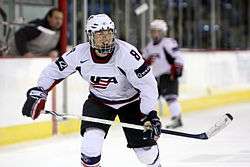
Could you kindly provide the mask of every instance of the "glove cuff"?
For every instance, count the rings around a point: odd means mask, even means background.
[[[151,118],[157,118],[158,116],[157,115],[157,111],[153,110],[149,112],[148,117]]]
[[[46,91],[41,87],[34,87],[30,89],[27,91],[27,97],[32,96],[33,97],[37,97],[46,99],[47,95],[48,95]]]

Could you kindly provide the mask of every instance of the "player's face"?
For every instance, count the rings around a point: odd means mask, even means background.
[[[153,40],[154,41],[158,41],[162,38],[162,34],[160,30],[151,30],[150,33],[151,33],[151,37]]]
[[[99,49],[107,47],[112,45],[113,41],[113,31],[111,30],[101,30],[103,31],[96,32],[94,35],[94,37],[95,47]]]

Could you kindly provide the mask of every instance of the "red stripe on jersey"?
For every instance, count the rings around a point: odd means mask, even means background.
[[[107,86],[95,85],[92,86],[95,88],[99,88],[103,89],[107,88]]]

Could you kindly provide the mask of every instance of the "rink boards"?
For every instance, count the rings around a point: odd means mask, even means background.
[[[184,74],[180,81],[180,99],[183,112],[200,111],[198,110],[250,100],[250,62],[249,51],[221,52],[196,52],[184,51],[186,64]],[[34,121],[28,118],[22,117],[21,110],[25,98],[26,90],[31,87],[36,85],[36,81],[41,71],[51,60],[42,57],[37,59],[1,59],[0,64],[1,69],[0,72],[1,79],[0,86],[1,95],[0,108],[1,115],[0,120],[0,146],[13,143],[30,140],[45,138],[52,136],[52,125],[50,116],[46,116],[42,115],[38,120]],[[82,81],[79,75],[73,75],[68,78],[67,82],[68,92],[68,100],[67,107],[69,113],[81,114],[82,105],[88,94],[88,86],[86,82]],[[58,133],[62,134],[79,131],[80,122],[75,120],[58,121]],[[61,83],[57,88],[56,109],[59,113],[63,111],[63,106],[62,94],[63,87]],[[163,116],[168,116],[167,106],[163,102]],[[51,97],[49,96],[46,108],[51,110]]]

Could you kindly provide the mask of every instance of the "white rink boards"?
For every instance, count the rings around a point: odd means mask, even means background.
[[[205,141],[180,137],[167,135],[163,134],[159,140],[162,165],[164,167],[250,167],[250,103],[242,103],[240,104],[196,112],[190,113],[183,115],[184,127],[177,130],[193,133],[199,133],[208,129],[219,117],[228,112],[234,116],[234,119],[232,123],[217,135],[210,139]],[[0,148],[0,167],[68,167],[70,166],[80,167],[80,137],[77,133],[73,135],[63,136],[58,136],[50,139],[9,146]],[[104,145],[104,149],[102,159],[102,167],[141,167],[145,166],[139,163],[134,153],[131,149],[126,148],[126,143],[122,131],[119,125],[111,128]],[[167,120],[162,120],[163,124]]]

